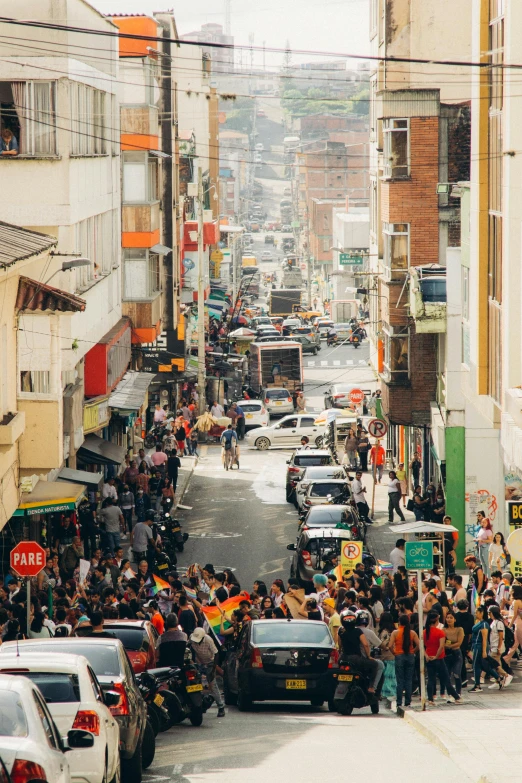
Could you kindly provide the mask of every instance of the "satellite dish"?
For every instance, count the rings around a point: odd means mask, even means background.
[[[511,533],[508,538],[506,544],[508,551],[514,560],[522,560],[522,528],[518,528]]]

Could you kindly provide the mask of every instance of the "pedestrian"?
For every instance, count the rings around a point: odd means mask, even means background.
[[[283,580],[279,579],[275,579],[271,587],[271,597],[273,601],[275,608],[279,608],[283,601],[284,595],[284,584]]]
[[[122,531],[125,536],[127,531],[132,532],[133,516],[135,505],[135,496],[130,490],[129,486],[126,483],[123,487],[123,491],[120,497],[120,507],[122,511],[124,521]]]
[[[522,586],[518,585],[512,585],[510,593],[512,601],[509,623],[508,623],[514,634],[514,643],[505,657],[506,662],[509,666],[514,655],[519,649],[519,647],[522,643]]]
[[[390,553],[390,561],[393,567],[392,574],[398,573],[399,567],[405,566],[405,545],[406,541],[403,537],[396,540],[395,547]]]
[[[358,443],[356,435],[353,429],[350,427],[345,439],[343,464],[347,464],[353,468],[357,468],[357,449]]]
[[[406,472],[404,468],[404,463],[401,462],[397,471],[396,472],[396,476],[400,484],[401,494],[403,503],[403,507],[406,507],[406,498],[408,494]]]
[[[156,404],[153,417],[154,424],[162,423],[165,419],[167,415],[165,409],[161,408],[160,404]]]
[[[380,651],[380,655],[384,665],[383,685],[381,691],[381,696],[390,699],[395,699],[397,692],[397,684],[395,670],[395,656],[391,644],[391,639],[392,635],[395,630],[395,625],[391,613],[387,612],[383,612],[379,618],[378,627],[378,635],[381,642]]]
[[[99,512],[99,520],[100,526],[104,533],[105,544],[108,550],[113,554],[120,546],[120,525],[124,527],[124,518],[121,510],[119,506],[115,505],[112,498],[108,496],[105,507]]]
[[[370,450],[370,443],[368,435],[365,431],[362,431],[358,440],[357,451],[359,458],[361,470],[365,473],[368,469],[368,454]]]
[[[504,680],[497,672],[488,660],[490,627],[486,619],[486,609],[482,606],[477,606],[475,612],[475,623],[472,629],[472,636],[471,645],[473,657],[474,687],[470,689],[469,693],[482,692],[481,681],[481,673],[483,671],[497,682],[499,690],[503,688]]]
[[[418,486],[420,481],[420,476],[422,465],[419,455],[415,453],[412,460],[410,464],[410,468],[412,477],[412,484],[415,489]]]
[[[225,717],[224,702],[216,681],[216,670],[218,651],[211,637],[201,628],[196,628],[190,636],[190,641],[197,665],[202,675],[206,677],[208,688],[218,707],[217,717]]]
[[[124,471],[123,478],[123,482],[128,485],[128,489],[134,491],[139,470],[137,464],[135,460],[131,460],[128,468]]]
[[[417,485],[415,488],[413,498],[413,512],[415,516],[416,521],[425,521],[425,510],[429,503],[429,499],[423,494],[421,486]]]
[[[490,546],[493,542],[493,532],[491,523],[489,519],[483,511],[477,511],[477,523],[480,527],[475,537],[479,559],[483,570],[487,578],[490,574],[489,559],[489,550]]]
[[[171,452],[168,457],[167,464],[167,474],[172,484],[173,490],[176,491],[178,479],[178,472],[181,467],[181,463],[177,453]]]
[[[506,558],[507,551],[504,537],[502,533],[498,532],[493,535],[493,540],[489,547],[489,571],[491,576],[493,571],[504,571],[507,563],[507,556]]]
[[[417,633],[411,628],[409,614],[400,614],[398,628],[392,632],[388,648],[395,654],[395,672],[397,687],[396,694],[397,708],[402,707],[403,695],[405,700],[404,706],[408,708],[411,704],[416,653],[418,652],[420,643]]]
[[[477,562],[477,558],[473,555],[469,555],[464,558],[464,562],[470,571],[470,575],[468,585],[468,601],[472,607],[473,605],[473,593],[474,589],[479,596],[481,596],[487,587],[487,581],[482,566]]]
[[[161,444],[156,444],[156,451],[152,453],[151,458],[154,467],[157,473],[164,474],[165,470],[165,465],[167,461],[167,456],[164,451]]]
[[[60,572],[63,583],[69,579],[73,578],[75,570],[79,566],[80,560],[84,555],[81,540],[79,536],[75,536],[72,540],[72,543],[66,546],[60,558]]]
[[[504,677],[504,687],[506,687],[513,681],[513,676],[509,671],[509,662],[505,662],[503,658],[506,652],[505,643],[505,626],[501,615],[500,608],[494,604],[488,607],[488,618],[490,625],[490,632],[489,636],[490,648],[490,655],[498,664],[498,673]],[[494,689],[495,685],[489,687]]]
[[[199,438],[199,433],[197,428],[193,427],[190,433],[189,440],[190,447],[192,455],[199,458],[198,446]]]
[[[360,518],[370,524],[373,522],[369,517],[369,507],[365,497],[366,489],[362,484],[362,471],[357,470],[354,478],[351,483],[352,500],[356,503]]]
[[[136,478],[135,489],[136,493],[141,487],[144,493],[149,494],[149,470],[146,462],[143,459],[140,463],[138,468],[139,472]]]
[[[178,454],[179,457],[183,457],[185,453],[186,430],[182,422],[177,418],[176,423],[175,436],[177,444]]]
[[[370,461],[374,470],[374,475],[377,474],[378,483],[381,483],[383,474],[385,457],[385,450],[381,444],[380,440],[376,440],[370,452]]]
[[[210,411],[211,415],[213,416],[217,419],[222,418],[224,415],[224,408],[216,401],[214,401]]]
[[[78,515],[80,526],[80,535],[82,540],[85,559],[90,560],[92,554],[97,547],[97,540],[98,527],[96,521],[96,512],[88,501],[84,500],[80,504],[78,511]]]
[[[299,391],[297,394],[296,401],[296,405],[295,405],[297,413],[304,413],[306,410],[306,400],[302,391]]]
[[[427,687],[428,691],[428,702],[431,706],[435,706],[434,696],[438,677],[440,683],[441,691],[445,692],[447,689],[449,696],[453,698],[455,704],[461,704],[463,703],[459,695],[451,683],[449,679],[448,671],[444,662],[446,638],[444,631],[438,627],[440,619],[438,612],[428,612],[426,620],[426,626],[423,633],[425,648],[425,656],[427,664],[427,669],[428,681]]]
[[[166,477],[164,481],[162,490],[161,491],[161,505],[164,512],[167,512],[174,508],[175,497],[174,490],[172,486],[170,478]]]
[[[323,600],[323,610],[327,620],[328,620],[328,626],[333,638],[336,647],[339,646],[338,634],[341,626],[341,621],[340,616],[336,610],[336,603],[334,598],[330,597]]]
[[[154,521],[154,511],[147,512],[145,520],[137,523],[131,533],[130,542],[134,558],[134,562],[139,564],[143,561],[148,562],[149,549],[157,549],[151,528]]]
[[[445,648],[445,663],[450,681],[454,678],[455,689],[460,696],[462,689],[462,681],[461,676],[462,672],[463,660],[461,648],[464,641],[464,629],[456,624],[456,618],[451,610],[446,614],[444,631],[446,639]],[[441,696],[443,695],[441,690]]]
[[[118,497],[116,488],[114,478],[108,478],[104,484],[103,484],[101,496],[102,496],[102,501],[106,499],[107,497],[111,497],[113,500],[117,501]]]
[[[389,518],[388,520],[391,524],[394,520],[394,511],[397,513],[401,521],[405,522],[406,520],[400,507],[401,489],[400,483],[397,478],[395,471],[389,471],[388,496],[388,514]]]
[[[142,488],[139,488],[135,499],[135,511],[138,522],[143,522],[145,518],[146,513],[151,507],[151,502],[150,498],[148,494],[144,492]]]

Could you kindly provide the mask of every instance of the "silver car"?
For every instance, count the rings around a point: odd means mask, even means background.
[[[303,513],[311,508],[312,506],[323,505],[327,502],[327,498],[338,499],[341,494],[345,496],[345,504],[350,499],[351,495],[350,487],[347,477],[343,479],[323,479],[307,482],[308,486],[302,502],[301,510]]]
[[[295,501],[299,510],[301,509],[309,487],[312,482],[321,479],[345,479],[346,475],[345,468],[341,465],[332,464],[334,465],[327,465],[307,467],[299,478],[300,479],[295,481]]]
[[[270,388],[265,390],[263,397],[265,405],[271,417],[278,415],[285,415],[294,412],[294,407],[292,395],[288,389],[282,388]]]

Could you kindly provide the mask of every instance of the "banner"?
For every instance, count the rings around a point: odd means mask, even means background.
[[[305,619],[299,614],[299,610],[305,598],[305,593],[304,589],[297,589],[292,591],[293,595],[286,593],[284,597],[284,601],[291,615],[295,619]]]

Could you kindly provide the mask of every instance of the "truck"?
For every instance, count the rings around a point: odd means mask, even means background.
[[[330,313],[332,320],[336,323],[348,323],[353,318],[358,318],[360,301],[355,299],[343,300],[337,300],[335,299],[331,301]]]
[[[302,388],[303,380],[302,353],[302,346],[299,342],[280,341],[282,342],[258,343],[250,343],[250,385],[256,394],[260,394],[262,390],[273,387],[280,387],[292,390]]]
[[[270,296],[270,301],[269,312],[270,316],[289,316],[294,312],[293,307],[301,304],[301,291],[298,289],[272,289]]]
[[[242,255],[242,259],[241,261],[242,267],[253,267],[257,266],[257,260],[255,255]]]
[[[299,259],[295,256],[289,256],[284,259],[282,266],[282,284],[285,289],[301,289],[303,282],[302,273],[299,267]]]

